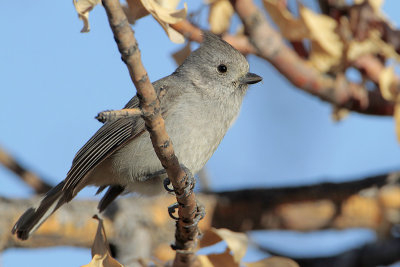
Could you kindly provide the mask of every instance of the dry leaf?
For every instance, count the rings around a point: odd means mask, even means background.
[[[191,51],[191,42],[188,42],[183,48],[179,50],[172,54],[172,56],[177,64],[177,65],[181,65],[186,58],[190,55]]]
[[[240,267],[239,263],[235,262],[232,256],[227,249],[224,253],[220,254],[200,255],[198,257],[199,262],[200,260],[201,266],[202,267],[222,267],[220,266],[227,267]]]
[[[239,263],[244,256],[246,252],[248,244],[248,239],[246,234],[242,233],[234,232],[224,228],[220,229],[211,228],[211,229],[205,232],[203,237],[200,242],[200,246],[203,247],[209,246],[217,243],[223,240],[226,242],[229,249],[232,253],[236,263]]]
[[[234,10],[231,4],[228,0],[217,0],[219,1],[214,1],[210,4],[210,8],[208,20],[210,25],[211,31],[216,34],[221,34],[225,32],[229,29],[230,23],[231,18],[234,13]]]
[[[391,101],[395,100],[397,96],[397,93],[391,90],[392,85],[395,79],[394,68],[393,66],[389,67],[384,68],[380,74],[379,79],[379,85],[380,91],[384,99]]]
[[[347,60],[352,61],[365,54],[382,54],[387,58],[391,58],[400,63],[400,57],[397,53],[394,47],[390,44],[386,42],[381,39],[381,34],[376,30],[371,30],[369,34],[368,38],[361,42],[353,40],[349,44],[347,55]]]
[[[85,32],[89,32],[90,30],[89,17],[89,13],[95,6],[101,2],[101,0],[82,0],[76,1],[78,0],[73,0],[73,3],[76,10],[78,14],[79,19],[81,19],[84,23],[84,25],[81,31],[82,33]]]
[[[286,6],[279,4],[283,1],[273,0],[264,0],[263,3],[270,16],[276,25],[279,27],[280,31],[285,38],[292,41],[300,41],[304,39],[309,37],[309,32],[301,19],[293,17],[292,13],[288,10]]]
[[[354,4],[361,4],[365,1],[368,1],[372,8],[374,9],[375,13],[379,13],[382,7],[384,0],[354,0]]]
[[[239,262],[238,262],[234,259],[234,255],[231,254],[229,249],[227,249],[224,253],[220,254],[213,254],[207,255],[208,259],[211,263],[212,265],[210,266],[221,267],[240,267]]]
[[[184,43],[184,37],[179,33],[170,27],[169,24],[174,24],[179,22],[185,19],[187,14],[187,6],[185,2],[184,8],[180,10],[177,10],[169,4],[166,3],[172,3],[164,0],[161,5],[154,0],[141,0],[142,4],[146,9],[158,22],[161,25],[171,41],[177,43]],[[128,5],[131,5],[130,2],[132,0],[128,0]]]
[[[348,109],[339,107],[335,105],[333,105],[332,118],[333,121],[338,122],[342,120],[347,117],[350,113],[350,111]]]
[[[123,265],[111,257],[110,253],[109,246],[104,228],[102,219],[96,216],[94,217],[99,222],[97,231],[94,242],[92,246],[92,261],[88,264],[81,267],[123,267]]]
[[[137,20],[149,14],[149,13],[143,5],[141,0],[129,0],[128,2],[127,0],[127,5],[122,5],[123,10],[125,14],[127,17],[128,21],[130,24],[134,24],[136,21]]]
[[[311,44],[310,61],[319,71],[326,72],[333,66],[339,64],[342,57],[343,45],[339,37],[335,31],[337,26],[337,22],[329,16],[317,14],[303,6],[300,6],[299,13],[301,18],[309,32],[312,43]]]
[[[396,133],[398,142],[400,143],[400,98],[398,95],[397,100],[397,102],[396,102],[394,110],[395,128]]]
[[[245,266],[248,267],[299,267],[299,265],[294,261],[288,258],[274,256],[274,257],[267,258],[256,262],[249,263],[245,263]]]
[[[175,24],[185,19],[187,14],[187,6],[185,2],[184,8],[176,11],[176,7],[179,2],[178,0],[127,0],[127,6],[123,6],[123,9],[128,19],[129,23],[133,24],[138,19],[150,13],[162,27],[172,42],[179,43],[184,43],[184,37],[179,33],[170,27],[169,24]],[[73,0],[74,5],[80,19],[84,20],[84,26],[81,32],[90,32],[89,17],[89,12],[93,9],[95,5],[99,4],[101,0]]]
[[[283,36],[290,41],[300,41],[306,38],[311,39],[310,61],[315,68],[323,72],[330,70],[334,66],[339,64],[342,58],[343,45],[338,35],[335,31],[337,26],[337,22],[329,16],[318,14],[303,6],[299,6],[299,18],[295,18],[289,11],[285,5],[279,4],[282,2],[275,0],[264,0],[263,3],[269,14],[274,21],[278,26]]]

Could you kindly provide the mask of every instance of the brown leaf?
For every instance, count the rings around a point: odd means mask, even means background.
[[[397,53],[393,45],[382,40],[381,33],[377,30],[370,30],[368,36],[369,37],[362,41],[358,41],[354,40],[349,43],[347,55],[347,60],[352,61],[363,55],[368,54],[376,55],[377,54],[381,54],[387,58],[391,58],[400,63],[400,57]]]
[[[188,42],[183,48],[179,50],[172,54],[172,56],[177,64],[177,65],[181,65],[186,58],[190,55],[191,51],[191,42]]]
[[[96,216],[94,218],[98,220],[98,226],[97,231],[94,242],[92,246],[92,261],[88,264],[81,267],[123,267],[123,265],[111,257],[110,253],[109,246],[104,228],[102,219]]]
[[[335,105],[333,105],[332,119],[334,122],[338,122],[346,118],[350,113],[350,111],[348,109],[339,107]]]
[[[179,43],[183,43],[184,39],[183,35],[179,33],[170,27],[169,24],[174,24],[179,22],[185,19],[187,14],[187,6],[185,2],[184,8],[179,10],[175,10],[175,7],[170,3],[175,3],[176,1],[172,2],[168,1],[162,1],[161,4],[158,3],[154,0],[140,0],[145,8],[157,21],[162,27],[167,34],[169,38],[172,42]]]
[[[231,18],[234,13],[234,10],[231,4],[228,0],[216,0],[218,1],[214,1],[210,4],[210,8],[208,20],[210,25],[211,31],[216,34],[221,34],[225,32],[229,29]]]
[[[289,11],[286,6],[281,4],[281,1],[275,0],[264,0],[263,3],[270,16],[278,27],[285,38],[291,41],[301,41],[304,39],[310,39],[311,43],[311,49],[309,59],[313,66],[320,71],[325,72],[329,70],[334,66],[339,64],[342,58],[343,45],[337,33],[335,32],[337,27],[337,22],[329,16],[318,14],[307,8],[301,5],[299,8],[299,18],[295,18]]]
[[[299,267],[299,265],[294,261],[288,258],[274,256],[274,257],[267,258],[256,262],[249,263],[245,263],[245,266],[248,267]]]
[[[218,229],[212,228],[205,232],[203,237],[200,243],[200,247],[204,247],[212,245],[217,243],[223,240],[226,242],[229,249],[232,253],[236,263],[239,263],[245,254],[247,249],[248,244],[248,240],[247,236],[243,233],[234,232],[224,228]]]
[[[128,0],[126,5],[122,5],[122,7],[126,16],[127,16],[128,21],[130,24],[134,24],[136,21],[137,20],[149,14],[150,14],[144,6],[141,0]]]
[[[73,0],[73,3],[76,10],[78,14],[79,19],[83,20],[84,24],[83,28],[82,28],[81,32],[89,32],[90,30],[89,17],[89,13],[95,6],[101,2],[101,0],[82,0],[76,1],[78,0]]]
[[[220,254],[201,255],[199,256],[199,260],[200,262],[202,267],[240,267],[239,263],[235,261],[233,257],[230,253],[229,249],[227,249],[224,253]]]
[[[400,144],[400,98],[398,95],[397,98],[396,104],[394,110],[394,115],[396,131],[397,139]]]
[[[335,31],[337,27],[337,22],[329,16],[318,14],[303,6],[300,6],[299,13],[301,18],[309,32],[312,43],[311,44],[310,60],[314,67],[323,72],[328,71],[333,66],[339,63],[342,57],[343,45],[338,35]]]
[[[281,5],[282,1],[274,0],[264,0],[263,3],[270,16],[276,25],[279,27],[280,31],[285,38],[292,41],[300,41],[305,38],[309,38],[309,32],[301,19],[295,18],[285,5]]]
[[[392,85],[395,80],[394,67],[393,66],[384,68],[379,77],[379,85],[380,91],[384,99],[388,100],[389,101],[393,101],[397,98],[397,93],[394,89],[393,91]]]

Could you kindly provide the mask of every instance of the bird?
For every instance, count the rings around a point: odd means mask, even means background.
[[[193,173],[197,173],[206,164],[237,117],[249,84],[259,83],[262,79],[259,75],[249,72],[249,65],[245,57],[228,43],[210,32],[203,31],[203,40],[198,49],[192,52],[173,73],[154,82],[153,86],[157,94],[164,93],[160,99],[161,113],[165,121],[166,130],[171,140],[180,163]],[[99,186],[98,193],[107,189],[98,206],[100,213],[120,195],[130,192],[134,192],[144,195],[157,195],[164,191],[163,181],[168,176],[156,155],[142,117],[138,115],[107,120],[103,125],[83,146],[76,154],[65,179],[48,191],[37,204],[24,212],[11,230],[19,239],[26,240],[51,215],[64,204],[70,201],[86,186]],[[139,108],[139,97],[135,96],[123,107],[127,109]]]

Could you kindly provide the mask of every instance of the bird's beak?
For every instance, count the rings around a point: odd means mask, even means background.
[[[262,79],[263,78],[253,73],[249,73],[251,72],[248,73],[242,78],[240,82],[243,84],[254,84],[260,82]]]

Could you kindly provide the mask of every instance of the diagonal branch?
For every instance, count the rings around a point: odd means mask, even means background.
[[[254,54],[257,52],[253,46],[249,41],[247,37],[243,35],[238,35],[238,36],[227,34],[222,35],[222,39],[229,43],[244,55],[250,54]],[[189,20],[184,20],[170,26],[183,35],[187,38],[192,41],[199,42],[199,44],[202,40],[202,30],[188,21]]]
[[[172,143],[165,129],[164,122],[160,110],[160,101],[149,79],[146,71],[140,59],[140,51],[132,30],[118,0],[103,0],[102,2],[107,14],[110,26],[113,32],[115,40],[124,62],[127,66],[132,80],[137,90],[137,94],[140,100],[140,104],[147,129],[150,134],[151,140],[155,151],[162,164],[166,170],[169,178],[174,188],[179,206],[178,212],[179,216],[175,235],[176,239],[175,247],[177,248],[174,266],[190,266],[195,259],[194,250],[196,245],[197,227],[187,227],[194,224],[194,220],[197,210],[197,206],[194,193],[192,191],[185,195],[185,189],[188,183],[188,175],[191,175],[181,168],[178,160],[174,153]]]
[[[17,175],[21,180],[27,184],[33,189],[34,189],[37,194],[44,194],[53,187],[44,181],[43,179],[31,171],[28,170],[19,163],[19,162],[0,147],[0,164],[4,166],[11,171]]]
[[[384,100],[378,92],[370,92],[365,90],[361,85],[347,81],[344,77],[334,78],[330,76],[322,74],[302,60],[294,51],[287,46],[279,33],[272,28],[258,7],[254,4],[252,0],[231,0],[233,6],[245,26],[245,30],[249,37],[250,41],[256,49],[256,55],[268,61],[290,81],[295,86],[337,106],[352,110],[357,112],[374,115],[393,115],[394,106],[393,103]]]

